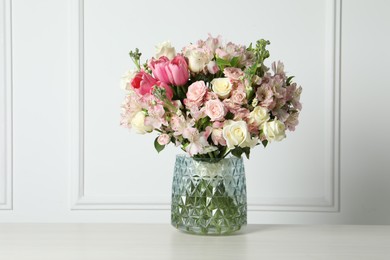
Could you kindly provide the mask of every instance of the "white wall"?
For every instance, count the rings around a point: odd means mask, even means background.
[[[0,130],[0,193],[0,222],[169,222],[170,187],[175,154],[180,152],[172,147],[157,155],[152,144],[154,136],[140,136],[119,127],[119,106],[125,94],[118,87],[120,75],[132,65],[127,55],[129,50],[139,47],[145,58],[153,54],[155,44],[169,39],[179,48],[191,41],[207,37],[207,33],[220,34],[227,40],[246,44],[261,37],[271,40],[271,60],[283,60],[287,69],[303,87],[303,109],[297,131],[288,135],[285,141],[253,152],[251,161],[246,161],[250,223],[337,223],[390,224],[390,206],[387,201],[390,196],[390,166],[386,162],[389,158],[390,139],[386,134],[390,129],[390,123],[386,118],[386,105],[390,90],[385,77],[388,67],[390,36],[388,32],[390,20],[386,13],[390,6],[388,1],[323,0],[267,1],[239,1],[245,7],[237,14],[237,4],[229,4],[225,1],[194,1],[57,0],[53,1],[1,0],[2,23],[1,30],[4,48],[2,59],[2,75],[0,118],[3,126]]]

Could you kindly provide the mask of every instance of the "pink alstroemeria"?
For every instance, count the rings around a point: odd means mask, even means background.
[[[179,54],[170,61],[167,57],[163,56],[156,60],[156,59],[152,58],[149,63],[149,67],[152,71],[154,76],[160,81],[167,84],[171,84],[177,86],[181,86],[186,84],[189,78],[189,74],[188,67],[187,63],[184,57]]]
[[[204,152],[204,148],[209,145],[209,144],[206,137],[204,132],[200,133],[199,133],[198,129],[190,127],[186,128],[183,132],[183,137],[187,139],[190,142],[185,149],[190,154],[188,155],[192,156],[196,154],[201,154]]]

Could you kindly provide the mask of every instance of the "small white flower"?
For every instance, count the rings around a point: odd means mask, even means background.
[[[256,98],[255,97],[252,101],[252,106],[255,107],[256,107],[258,103],[258,99]]]

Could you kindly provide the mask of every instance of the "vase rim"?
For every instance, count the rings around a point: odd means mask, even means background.
[[[243,159],[241,156],[240,158],[230,155],[228,157],[222,158],[195,158],[186,154],[178,154],[177,153],[176,158],[182,158],[186,160],[191,160],[203,162],[213,162],[230,161],[242,161]]]

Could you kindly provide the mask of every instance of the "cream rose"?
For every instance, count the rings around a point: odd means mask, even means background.
[[[268,122],[263,125],[263,132],[268,141],[280,141],[284,139],[286,137],[285,132],[285,126],[282,122],[278,120],[273,120],[275,121]]]
[[[208,63],[210,62],[211,58],[208,52],[207,52],[203,49],[198,48],[194,48],[192,49],[188,49],[185,54],[185,55],[188,59],[189,65],[189,69],[193,72],[197,73],[203,70]]]
[[[267,109],[263,107],[258,106],[254,108],[254,109],[249,115],[249,121],[250,123],[254,123],[259,126],[265,122],[267,122],[270,118],[269,114]]]
[[[171,60],[176,56],[176,52],[174,47],[172,47],[170,42],[168,41],[166,41],[156,46],[156,56],[155,54],[156,59],[158,59],[163,56],[165,56],[169,59]]]
[[[219,97],[223,99],[228,97],[229,96],[232,89],[232,85],[229,79],[227,78],[216,78],[211,81],[212,89]]]
[[[144,134],[153,130],[153,127],[151,126],[146,126],[145,123],[145,114],[143,111],[139,111],[133,118],[131,121],[131,128],[135,130],[136,133],[140,134]]]
[[[227,147],[230,149],[234,149],[236,145],[237,146],[244,147],[251,147],[251,148],[255,146],[257,142],[257,139],[251,139],[246,122],[244,121],[237,121],[227,120],[223,128],[223,136],[226,141]]]

